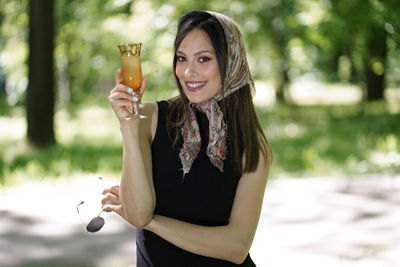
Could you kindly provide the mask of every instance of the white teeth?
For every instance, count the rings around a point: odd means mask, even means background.
[[[187,86],[191,88],[195,88],[205,85],[205,82],[201,83],[187,83]]]

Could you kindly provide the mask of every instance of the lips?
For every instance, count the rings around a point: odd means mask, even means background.
[[[195,92],[200,90],[208,83],[203,81],[204,82],[185,82],[186,84],[187,89],[192,92]]]

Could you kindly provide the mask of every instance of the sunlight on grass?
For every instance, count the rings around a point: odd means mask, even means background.
[[[400,125],[398,121],[400,106],[398,102],[391,101],[357,105],[335,106],[292,106],[277,104],[270,106],[257,106],[261,124],[273,149],[275,162],[271,172],[271,178],[291,177],[342,176],[348,174],[383,173],[391,174],[400,172]],[[62,109],[57,112],[55,118],[57,145],[41,150],[32,147],[25,141],[26,125],[23,112],[18,108],[7,117],[0,117],[0,153],[4,156],[0,160],[0,183],[7,184],[31,180],[53,179],[70,175],[89,174],[119,178],[121,172],[122,162],[121,136],[119,130],[119,125],[111,109],[108,105],[94,101],[77,107],[72,110]]]
[[[271,177],[301,177],[324,176],[342,176],[348,174],[383,173],[388,174],[398,173],[400,169],[400,161],[398,156],[400,149],[398,138],[400,131],[400,125],[398,121],[399,108],[397,103],[392,102],[388,103],[380,102],[360,105],[338,106],[277,106],[272,109],[259,107],[258,110],[263,128],[266,133],[274,153],[275,163],[271,171]]]
[[[57,140],[62,144],[67,145],[78,141],[101,145],[102,144],[120,144],[121,140],[120,136],[119,125],[115,116],[110,108],[108,109],[97,106],[88,106],[76,112],[76,114],[72,115],[65,110],[58,111],[55,118],[56,126]]]
[[[57,145],[41,150],[32,147],[25,141],[26,129],[26,121],[22,116],[0,117],[0,151],[4,158],[0,162],[0,182],[17,183],[33,179],[40,180],[48,178],[52,179],[75,173],[98,173],[98,175],[110,175],[118,178],[122,166],[121,161],[121,140],[118,123],[111,109],[92,105],[88,105],[71,113],[66,110],[61,110],[57,112],[55,117]]]
[[[382,136],[378,138],[377,143],[376,150],[370,152],[370,156],[369,158],[372,163],[382,168],[393,169],[400,169],[400,152],[399,154],[400,143],[398,139],[400,137],[390,134],[386,136]]]
[[[323,104],[327,105],[338,104],[350,104],[359,103],[362,99],[362,92],[358,86],[338,84],[330,85],[325,84],[317,82],[305,81],[301,81],[296,83],[292,86],[290,91],[291,95],[291,99],[296,103],[304,105],[316,104],[317,103],[321,105]]]
[[[22,117],[14,118],[0,117],[0,140],[5,141],[5,140],[12,141],[23,139],[26,133],[26,122],[24,118]]]

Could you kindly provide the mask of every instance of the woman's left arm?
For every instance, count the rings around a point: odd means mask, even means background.
[[[260,159],[257,168],[255,172],[243,174],[239,181],[231,213],[229,224],[225,226],[217,226],[213,227],[197,225],[158,215],[154,215],[153,219],[144,229],[151,231],[173,244],[187,251],[203,256],[221,259],[238,264],[242,263],[245,259],[250,249],[257,227],[260,215],[271,162],[265,163],[262,153],[260,153]],[[267,155],[269,159],[273,157],[271,155]]]

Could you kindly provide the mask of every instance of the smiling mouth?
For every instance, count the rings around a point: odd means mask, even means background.
[[[197,91],[201,89],[205,86],[207,82],[186,82],[186,85],[189,91]]]

